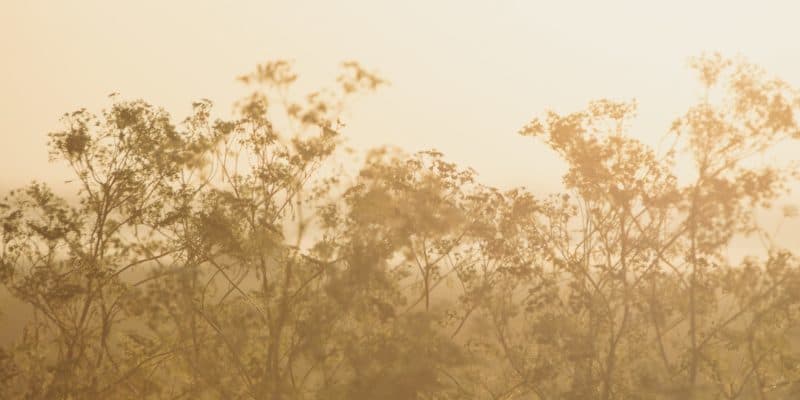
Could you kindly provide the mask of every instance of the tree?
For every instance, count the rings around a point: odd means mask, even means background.
[[[637,104],[604,100],[592,101],[585,110],[563,115],[549,112],[520,131],[543,141],[568,163],[563,192],[541,197],[521,187],[504,190],[481,184],[475,171],[455,165],[434,150],[408,154],[390,147],[371,150],[355,174],[337,160],[342,141],[340,114],[352,97],[378,88],[387,82],[352,61],[344,64],[336,86],[296,99],[291,91],[297,78],[286,61],[269,62],[239,79],[255,90],[238,104],[233,119],[214,118],[210,100],[197,101],[190,116],[176,124],[167,112],[142,101],[121,101],[114,95],[111,107],[98,115],[82,110],[64,115],[65,128],[50,135],[50,155],[74,170],[79,200],[69,202],[38,182],[10,193],[0,205],[2,224],[0,283],[32,312],[19,340],[0,349],[0,394],[3,398],[296,399],[520,399],[787,398],[800,387],[800,355],[796,350],[800,280],[797,257],[773,245],[764,255],[733,262],[724,257],[733,237],[760,231],[752,213],[779,200],[796,171],[782,164],[755,165],[752,158],[800,135],[795,117],[800,101],[795,90],[749,63],[713,55],[692,60],[706,94],[666,134],[674,145],[660,153],[627,134]],[[675,165],[690,158],[696,169],[689,181],[676,175]]]

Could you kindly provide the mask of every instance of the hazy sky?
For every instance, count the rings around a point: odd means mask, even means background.
[[[59,127],[59,115],[83,106],[95,111],[108,104],[107,94],[117,91],[125,98],[141,98],[164,107],[182,120],[194,99],[210,98],[225,112],[245,90],[233,79],[259,62],[280,58],[292,59],[309,89],[333,81],[339,62],[353,58],[391,80],[393,85],[353,106],[346,118],[348,135],[356,148],[393,143],[409,150],[439,148],[450,159],[477,169],[486,183],[554,189],[562,169],[553,156],[533,140],[516,136],[516,130],[547,107],[566,112],[577,110],[594,98],[638,99],[641,110],[635,133],[649,139],[660,135],[699,92],[686,65],[687,58],[707,50],[746,57],[800,87],[800,8],[796,2],[672,1],[558,1],[542,2],[517,0],[469,1],[298,1],[70,1],[0,0],[0,187],[22,184],[34,178],[56,183],[69,176],[66,171],[47,164],[46,133]]]

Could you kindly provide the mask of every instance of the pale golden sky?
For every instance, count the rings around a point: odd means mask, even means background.
[[[485,182],[503,186],[515,184],[553,191],[562,169],[542,145],[516,135],[517,128],[548,107],[565,112],[579,109],[594,98],[639,99],[640,111],[635,134],[651,139],[663,133],[671,120],[687,107],[699,91],[686,64],[687,58],[706,50],[744,56],[800,87],[800,7],[797,2],[675,1],[524,1],[520,0],[452,1],[321,1],[282,0],[262,1],[72,1],[0,0],[0,187],[21,185],[34,178],[55,183],[69,177],[65,169],[47,164],[46,133],[57,128],[60,114],[83,106],[95,111],[108,104],[107,94],[117,91],[125,98],[141,98],[164,107],[182,120],[194,99],[210,98],[225,112],[245,90],[233,79],[262,61],[279,58],[293,59],[308,89],[333,81],[339,61],[354,59],[390,79],[393,85],[357,103],[349,112],[347,134],[355,148],[394,143],[410,151],[438,147],[450,159],[477,169]]]

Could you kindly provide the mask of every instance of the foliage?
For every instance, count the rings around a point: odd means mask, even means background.
[[[705,95],[674,123],[667,136],[673,146],[661,153],[627,134],[637,104],[600,99],[567,116],[550,112],[526,125],[519,133],[540,139],[568,163],[563,193],[540,197],[522,188],[503,190],[480,184],[474,171],[456,166],[435,150],[409,154],[388,147],[371,151],[353,177],[336,159],[342,143],[340,114],[353,97],[387,83],[355,62],[345,62],[336,86],[295,100],[291,91],[297,76],[286,61],[266,63],[239,80],[255,88],[230,120],[214,119],[211,101],[196,101],[192,115],[176,124],[166,111],[140,101],[113,100],[111,108],[98,115],[82,110],[64,115],[64,129],[50,134],[51,159],[70,165],[79,188],[77,201],[67,201],[39,182],[12,192],[0,203],[0,284],[31,314],[18,339],[0,349],[0,398],[87,399],[549,399],[790,398],[800,393],[800,307],[800,268],[793,252],[772,245],[766,255],[732,263],[725,255],[733,237],[759,231],[753,213],[780,199],[796,171],[779,164],[757,165],[751,160],[800,135],[795,115],[800,105],[797,91],[749,63],[713,55],[693,59]],[[679,157],[693,160],[694,174],[686,183],[675,175]]]

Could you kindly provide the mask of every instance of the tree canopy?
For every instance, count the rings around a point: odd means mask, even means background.
[[[0,345],[0,398],[9,399],[724,399],[782,399],[800,396],[800,263],[794,252],[771,243],[763,254],[732,261],[725,255],[734,237],[760,231],[754,212],[774,206],[797,176],[792,160],[751,161],[783,143],[800,138],[800,93],[747,61],[713,55],[699,56],[690,63],[705,94],[666,131],[667,149],[653,149],[628,132],[637,104],[601,99],[572,114],[543,113],[518,132],[544,143],[567,163],[563,192],[545,195],[522,188],[500,189],[481,183],[475,171],[450,162],[436,149],[411,154],[389,147],[370,150],[356,173],[348,173],[339,158],[345,128],[340,115],[352,99],[388,83],[356,62],[346,62],[334,86],[295,99],[292,89],[297,77],[288,61],[268,62],[239,79],[254,90],[237,104],[234,118],[215,118],[211,100],[197,101],[190,116],[178,122],[166,111],[141,100],[126,101],[112,95],[110,108],[97,113],[82,109],[63,115],[63,128],[49,135],[51,160],[72,169],[78,198],[69,201],[39,182],[11,192],[0,202],[0,285],[29,316],[15,341]],[[690,160],[694,174],[688,181],[677,178],[676,160]],[[797,216],[793,208],[784,209],[786,219]]]

